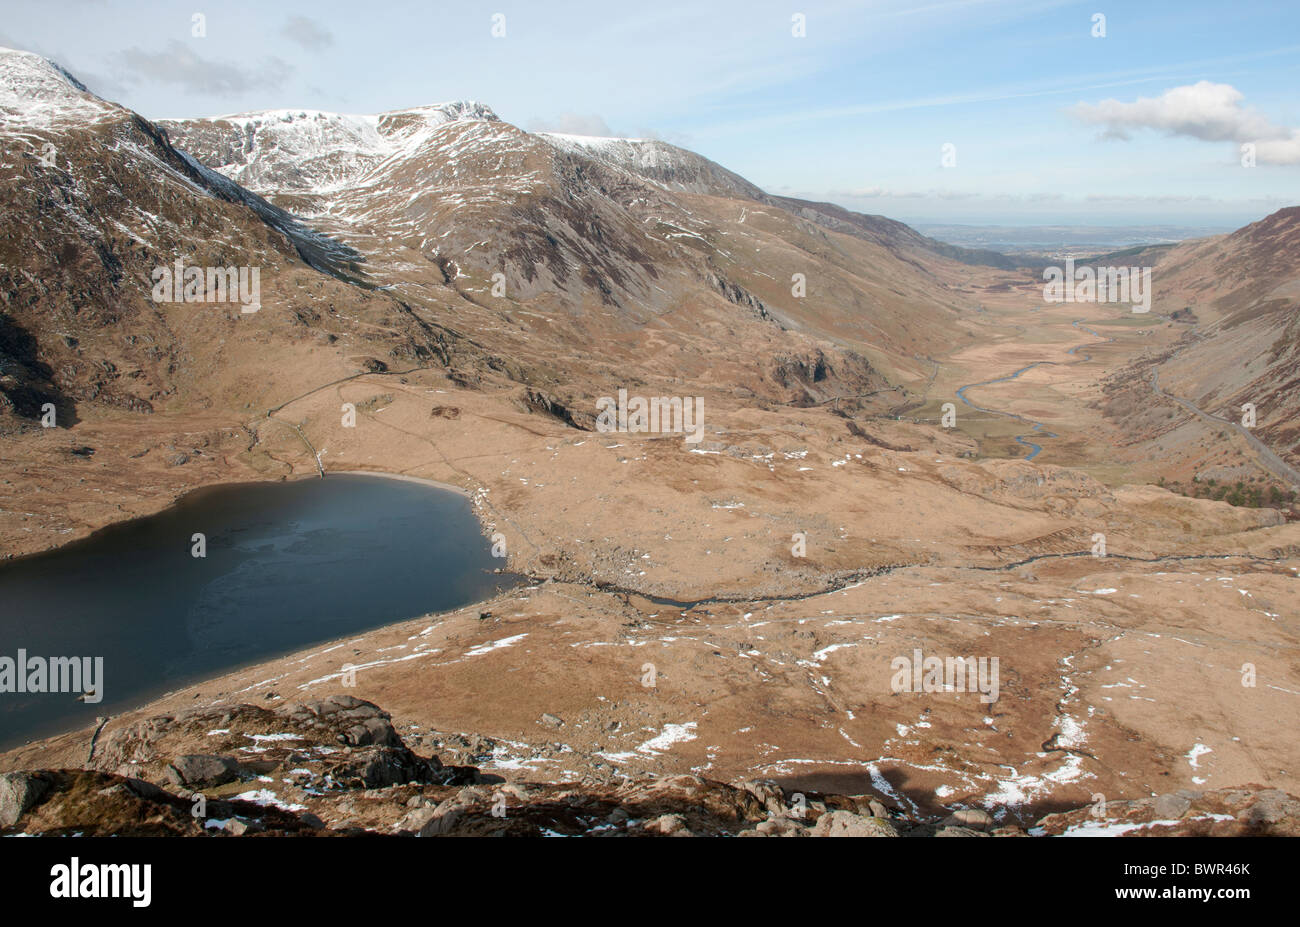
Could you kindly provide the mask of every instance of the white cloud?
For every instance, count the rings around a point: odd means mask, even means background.
[[[1300,164],[1300,130],[1292,129],[1288,138],[1268,139],[1257,142],[1256,158],[1259,163],[1286,165]]]
[[[118,54],[115,59],[126,71],[126,80],[130,82],[146,81],[180,86],[192,92],[211,94],[237,94],[256,89],[279,88],[293,69],[279,58],[271,57],[253,69],[204,58],[179,41],[172,40],[162,50],[147,51],[135,46]]]
[[[1276,125],[1263,115],[1243,103],[1244,95],[1232,85],[1202,81],[1173,88],[1158,97],[1140,97],[1131,103],[1109,98],[1095,104],[1079,103],[1069,111],[1081,121],[1105,127],[1104,138],[1128,139],[1132,131],[1146,129],[1208,141],[1254,142],[1257,146],[1257,159],[1260,163],[1289,164],[1300,163],[1300,132]]]
[[[595,114],[583,115],[572,113],[565,113],[554,119],[536,119],[529,121],[528,130],[534,132],[549,132],[582,136],[607,137],[615,137],[616,133],[612,130],[603,118]]]
[[[292,16],[281,29],[281,34],[309,51],[319,51],[334,44],[334,38],[331,32],[321,26],[315,21],[303,16]]]

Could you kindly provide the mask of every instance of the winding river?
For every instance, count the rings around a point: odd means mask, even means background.
[[[1041,437],[1052,438],[1059,436],[1045,429],[1042,423],[1033,421],[1014,413],[979,406],[973,403],[966,395],[966,391],[971,388],[1005,382],[1016,379],[1026,372],[1042,365],[1056,365],[1056,361],[1039,361],[1028,365],[1006,376],[961,386],[956,392],[957,396],[968,406],[980,412],[1011,418],[1031,426],[1033,432]],[[1032,460],[1042,451],[1041,445],[1028,439],[1029,435],[1016,435],[1013,440],[1030,449],[1024,460]],[[1103,343],[1113,342],[1114,338],[1106,337],[1088,327],[1080,325],[1083,319],[1075,319],[1071,325],[1099,338],[1104,338]],[[1080,348],[1094,342],[1086,342],[1070,348],[1066,353],[1074,356]],[[1086,354],[1082,355],[1084,362],[1091,360],[1091,355]]]

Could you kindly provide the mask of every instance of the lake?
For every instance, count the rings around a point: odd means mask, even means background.
[[[75,657],[103,661],[99,703],[77,702],[75,693],[0,692],[0,749],[93,723],[98,715],[117,714],[185,684],[327,640],[485,599],[519,578],[494,571],[506,562],[493,556],[466,496],[426,483],[359,474],[333,474],[324,479],[217,486],[194,491],[160,514],[111,526],[66,547],[0,565],[0,688],[11,689],[34,677],[33,658],[49,667],[50,658]],[[6,657],[11,669],[24,649],[29,671],[3,679]],[[204,534],[205,556],[194,557],[195,533]]]

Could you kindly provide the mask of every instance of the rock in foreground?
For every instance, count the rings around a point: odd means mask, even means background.
[[[378,706],[349,696],[332,696],[268,709],[251,705],[210,708],[152,718],[112,733],[83,769],[21,771],[0,775],[0,832],[35,835],[228,836],[256,835],[557,836],[718,836],[775,837],[1024,836],[1020,827],[997,825],[997,816],[981,809],[956,809],[943,819],[917,820],[885,807],[876,797],[788,792],[770,780],[728,784],[688,775],[609,783],[590,779],[575,783],[509,782],[471,766],[455,766],[413,753]],[[1138,835],[1300,835],[1300,800],[1275,789],[1177,793],[1049,815],[1028,830],[1030,835],[1091,834]]]

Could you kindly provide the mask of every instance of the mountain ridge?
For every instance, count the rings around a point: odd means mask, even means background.
[[[137,711],[7,754],[0,763],[40,771],[103,761],[102,775],[32,774],[9,787],[55,794],[20,823],[37,832],[90,787],[113,804],[137,749],[154,751],[129,780],[248,766],[250,789],[274,718],[252,710],[235,730],[209,713],[355,694],[377,699],[421,746],[503,778],[598,779],[597,802],[625,803],[604,784],[693,773],[724,781],[780,780],[781,792],[762,786],[781,812],[795,793],[871,797],[909,824],[960,818],[1029,824],[1051,810],[1082,809],[1096,793],[1145,801],[1133,825],[1224,811],[1200,789],[1277,785],[1295,793],[1296,744],[1275,734],[1295,692],[1295,640],[1285,619],[1299,546],[1294,508],[1211,501],[1152,485],[1190,444],[1221,455],[1216,430],[1151,398],[1154,380],[1123,372],[1147,420],[1131,433],[1104,419],[1099,380],[1135,357],[1179,350],[1185,316],[1135,318],[1127,305],[1044,305],[1041,279],[943,257],[904,224],[750,191],[725,173],[659,142],[557,142],[502,121],[403,113],[370,126],[322,117],[163,124],[90,100],[108,118],[5,120],[0,190],[0,546],[8,557],[60,546],[111,523],[156,512],[198,487],[367,472],[460,488],[519,585],[462,609],[397,622],[204,680]],[[689,398],[705,411],[697,444],[670,433],[603,432],[593,413],[622,389],[632,396]],[[175,264],[260,272],[260,310],[221,300],[155,300],[150,276]],[[920,646],[955,669],[967,653],[1003,661],[1002,690],[917,690],[891,681],[891,657],[922,659]],[[405,803],[453,797],[409,790],[409,756],[366,752],[313,762],[313,782],[391,772],[400,785],[362,826],[390,831]],[[1241,301],[1203,293],[1209,324],[1246,314],[1224,332],[1258,335],[1249,316],[1276,281],[1243,281]],[[308,260],[274,208],[353,262],[336,274]],[[1246,832],[1268,799],[1240,793],[1229,802],[1234,820],[1175,824]],[[1259,267],[1290,252],[1291,238],[1264,234],[1231,242],[1223,266],[1257,237]],[[355,796],[312,796],[323,819],[355,833]],[[177,740],[135,735],[196,707]],[[1159,428],[1184,434],[1172,451],[1131,446]],[[180,569],[193,567],[188,530],[167,549]],[[1236,667],[1258,664],[1261,686],[1242,687]],[[1184,251],[1195,287],[1210,258]],[[283,742],[284,779],[302,768]],[[329,568],[345,569],[356,550],[345,544]]]

